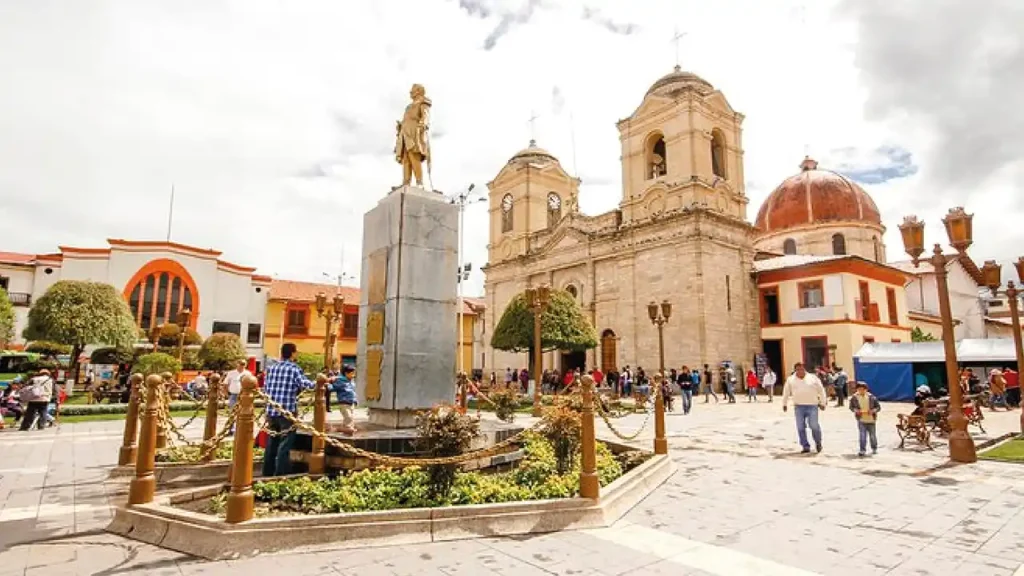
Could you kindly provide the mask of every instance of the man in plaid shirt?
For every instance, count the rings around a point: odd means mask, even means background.
[[[266,373],[263,391],[268,397],[293,416],[297,415],[297,396],[304,389],[313,389],[315,384],[306,378],[302,370],[292,359],[297,350],[294,343],[285,343],[281,350],[281,360],[269,367]],[[270,433],[265,452],[262,472],[264,477],[289,474],[291,470],[290,453],[296,437],[296,432],[291,421],[275,407],[271,405],[267,407]]]

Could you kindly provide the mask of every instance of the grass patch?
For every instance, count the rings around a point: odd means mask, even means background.
[[[1018,437],[998,445],[979,454],[979,458],[1005,462],[1024,463],[1024,438]]]
[[[101,414],[78,415],[62,415],[59,420],[61,424],[105,421],[111,421],[124,420],[126,415],[122,413],[118,414],[114,413],[99,413]],[[194,412],[192,409],[187,411],[175,411],[171,412],[172,417],[177,418],[186,418],[191,417]],[[5,425],[10,426],[14,425],[14,417],[4,417]]]

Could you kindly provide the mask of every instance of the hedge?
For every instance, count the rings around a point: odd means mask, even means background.
[[[64,416],[79,416],[103,414],[125,414],[127,411],[127,404],[118,403],[107,404],[65,405],[61,407],[60,413]],[[172,401],[169,409],[173,412],[191,411],[195,409],[195,403],[188,401]],[[254,407],[263,407],[265,403],[261,398],[254,400]],[[228,405],[224,400],[219,403],[219,408],[224,408]],[[308,405],[310,401],[305,399],[299,402],[302,405]],[[205,402],[202,402],[203,406],[201,410],[205,410],[206,406]]]

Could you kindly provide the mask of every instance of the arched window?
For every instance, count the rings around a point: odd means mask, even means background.
[[[548,228],[554,228],[561,219],[562,202],[560,196],[554,192],[549,192],[547,199],[547,222]]]
[[[873,236],[872,239],[873,248],[874,256],[875,261],[881,263],[882,261],[881,248],[879,240],[877,236]]]
[[[512,231],[513,227],[513,198],[511,194],[506,194],[503,198],[501,203],[502,217],[502,232],[504,233]]]
[[[714,129],[712,133],[711,150],[712,170],[715,176],[726,178],[726,163],[725,152],[726,146],[724,136],[720,130]]]
[[[666,147],[663,135],[657,132],[650,135],[647,140],[646,149],[646,153],[647,179],[655,179],[667,173],[667,164]]]
[[[574,285],[570,285],[566,287],[566,290],[574,299],[578,297],[578,290]]]
[[[796,255],[796,243],[794,239],[790,238],[784,241],[783,246],[783,253],[786,255]]]
[[[846,247],[845,238],[841,233],[837,233],[832,236],[832,250],[834,255],[846,255]]]
[[[124,293],[132,313],[139,327],[146,330],[167,323],[176,323],[179,312],[184,309],[189,309],[192,313],[189,324],[194,329],[198,316],[198,294],[193,280],[187,271],[178,262],[167,259],[160,259],[149,262],[138,271],[126,285]]]
[[[617,369],[617,341],[615,333],[610,329],[605,329],[601,336],[601,370],[606,374]]]

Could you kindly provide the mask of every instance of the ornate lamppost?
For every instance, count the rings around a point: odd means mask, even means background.
[[[950,459],[955,462],[972,463],[977,461],[976,449],[973,440],[967,431],[967,421],[963,413],[963,396],[959,381],[955,339],[947,279],[947,264],[957,257],[945,255],[940,244],[936,243],[931,257],[927,260],[933,267],[935,271],[942,328],[949,397],[949,423],[950,427],[949,444]],[[951,208],[943,221],[951,245],[962,255],[972,243],[972,215],[966,213],[962,207]],[[917,267],[924,250],[924,223],[915,216],[907,216],[899,227],[906,252]]]
[[[333,363],[333,347],[335,340],[333,336],[332,328],[335,321],[342,318],[344,311],[344,298],[340,293],[336,293],[333,298],[329,308],[327,297],[323,291],[316,295],[315,304],[318,316],[325,319],[324,352],[324,362],[326,371],[330,371]]]
[[[1018,298],[1024,291],[1018,288],[1014,281],[1009,280],[1005,291],[1009,304],[1011,313],[1014,344],[1018,375],[1024,368],[1024,347],[1022,341]],[[1001,284],[1001,266],[992,260],[986,261],[982,269],[986,285],[995,297]],[[1019,281],[1024,283],[1024,257],[1020,257],[1014,264]],[[1024,412],[1022,412],[1020,423],[1022,432],[1024,432]]]
[[[655,392],[655,437],[654,444],[655,454],[667,454],[667,440],[665,432],[664,400],[661,393],[661,382],[665,375],[664,343],[663,328],[671,316],[671,304],[666,300],[659,305],[652,301],[648,306],[649,318],[658,329],[659,355],[659,374],[661,378],[655,379],[656,388]]]
[[[527,304],[534,316],[534,357],[533,376],[534,384],[533,407],[533,416],[541,417],[541,376],[543,368],[542,350],[541,346],[542,316],[549,302],[550,290],[549,286],[543,285],[536,288],[528,288],[526,292]]]
[[[191,314],[191,310],[188,308],[183,308],[178,315],[177,320],[180,331],[178,349],[178,359],[180,363],[183,359],[184,344],[186,336],[186,332],[190,324]]]

